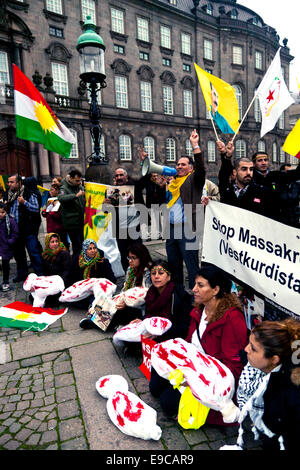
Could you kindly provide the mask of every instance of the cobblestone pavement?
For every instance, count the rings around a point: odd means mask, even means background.
[[[0,365],[0,450],[122,450],[142,450],[151,451],[174,450],[179,451],[202,450],[214,450],[225,444],[235,444],[237,435],[237,428],[224,428],[205,425],[200,430],[184,430],[175,422],[165,417],[160,408],[159,402],[150,395],[147,380],[139,369],[141,358],[123,355],[112,343],[110,333],[105,333],[94,330],[85,331],[79,328],[79,320],[84,316],[84,312],[70,308],[68,313],[43,332],[24,331],[13,328],[0,328],[0,344],[6,348],[6,361]],[[111,373],[123,375],[128,381],[129,389],[157,411],[157,424],[162,428],[162,438],[158,441],[145,441],[124,435],[111,422],[106,411],[106,401],[94,390],[97,378]],[[15,286],[7,293],[0,293],[0,306],[16,300],[27,301],[26,294],[21,285]],[[246,449],[260,449],[259,443],[253,441],[249,426],[245,437]],[[149,246],[154,258],[164,256],[164,249],[162,243]]]

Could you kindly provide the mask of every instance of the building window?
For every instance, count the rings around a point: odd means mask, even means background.
[[[166,161],[175,162],[176,160],[176,143],[174,138],[167,138],[166,141]]]
[[[163,58],[162,60],[162,64],[165,66],[171,67],[172,64],[171,59]]]
[[[46,0],[46,9],[49,11],[59,14],[63,15],[62,6],[62,1],[60,0]]]
[[[188,72],[190,73],[191,71],[191,65],[189,64],[185,64],[184,62],[183,67],[183,71]]]
[[[259,152],[266,152],[266,146],[264,141],[260,140],[258,143],[258,147],[257,147]]]
[[[285,153],[281,147],[280,149],[280,163],[285,163],[286,159]]]
[[[231,19],[237,19],[238,17],[238,13],[236,9],[233,9],[230,14]]]
[[[207,144],[208,154],[208,162],[215,162],[216,160],[216,148],[215,141],[210,140]]]
[[[185,144],[185,152],[187,156],[192,157],[193,157],[193,151],[191,143],[189,139],[186,139]]]
[[[172,6],[173,5],[177,6],[177,0],[169,0],[169,2]]]
[[[262,121],[262,117],[261,112],[259,99],[260,98],[256,97],[254,103],[254,113],[255,121],[259,123]]]
[[[119,150],[120,160],[127,161],[133,160],[132,159],[131,141],[131,137],[127,135],[121,135],[119,138]]]
[[[234,88],[237,100],[238,106],[239,116],[241,120],[242,117],[243,108],[242,97],[242,91],[241,87],[237,85],[233,85],[233,89]]]
[[[173,113],[173,88],[170,86],[163,86],[163,106],[164,114],[167,114],[172,115]]]
[[[52,62],[51,66],[52,66],[53,88],[55,92],[59,95],[69,96],[68,83],[67,66],[64,64],[56,63]]]
[[[10,82],[9,72],[8,63],[8,57],[6,52],[2,51],[0,51],[0,83],[5,84],[9,84]]]
[[[262,70],[263,68],[263,56],[262,52],[258,51],[256,51],[255,54],[255,68],[259,70]]]
[[[182,53],[187,55],[191,55],[191,38],[190,34],[182,33],[181,36],[181,51]]]
[[[125,53],[125,47],[120,45],[114,44],[114,52],[117,53],[124,55]]]
[[[293,165],[298,165],[299,161],[300,160],[296,157],[290,155],[289,158],[289,163]]]
[[[233,64],[238,65],[243,65],[243,48],[240,46],[233,46],[232,53],[233,51]]]
[[[125,33],[124,22],[124,15],[123,11],[113,8],[111,8],[111,23],[112,31],[116,32],[117,33],[123,34]]]
[[[115,83],[116,103],[116,107],[121,108],[128,108],[128,94],[127,81],[127,77],[120,76],[116,76],[115,79]]]
[[[276,163],[277,161],[277,145],[275,141],[272,146],[272,159],[273,163]]]
[[[243,140],[239,140],[237,141],[236,142],[236,148],[235,152],[236,158],[241,158],[246,157],[246,142]]]
[[[79,157],[78,148],[78,142],[77,133],[75,129],[69,128],[70,133],[72,134],[75,139],[75,143],[72,146],[69,158],[77,158]]]
[[[213,42],[210,40],[204,39],[204,59],[211,60],[213,60]]]
[[[146,19],[138,17],[137,20],[137,35],[138,39],[147,42],[149,42],[149,23]]]
[[[144,139],[144,149],[148,156],[150,160],[155,160],[155,142],[153,137],[147,136]]]
[[[184,116],[187,117],[193,117],[193,113],[192,96],[192,91],[190,90],[184,90],[183,93],[183,98],[184,112]]]
[[[148,112],[152,112],[152,100],[151,83],[149,82],[142,81],[140,85],[141,95],[141,107],[142,111]]]
[[[278,123],[278,128],[280,129],[284,129],[285,125],[285,118],[284,111],[279,118]]]
[[[91,17],[92,22],[96,25],[96,15],[95,0],[81,0],[82,18],[84,22],[89,14]]]
[[[161,25],[160,28],[160,34],[161,46],[165,48],[171,49],[171,30],[169,27]]]
[[[105,148],[105,139],[103,133],[100,138],[100,143],[99,141],[100,147],[100,153],[103,157],[104,156],[106,155]],[[92,149],[92,153],[93,153],[95,149],[94,147],[94,143],[93,139],[91,139]]]
[[[210,15],[213,15],[213,8],[212,4],[209,3],[206,8],[206,13]]]
[[[149,61],[149,53],[148,53],[141,51],[139,53],[139,58],[142,60]]]
[[[51,26],[49,26],[49,34],[50,36],[54,36],[59,38],[63,38],[63,29]]]

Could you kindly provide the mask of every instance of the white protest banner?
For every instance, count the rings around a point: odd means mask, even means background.
[[[214,264],[244,283],[250,286],[258,292],[294,313],[300,316],[300,230],[283,224],[249,211],[214,201],[210,201],[206,209],[202,257],[203,261]]]

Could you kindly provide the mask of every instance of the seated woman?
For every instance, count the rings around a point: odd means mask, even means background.
[[[231,281],[218,267],[208,265],[200,269],[195,279],[195,285],[193,289],[195,306],[190,313],[190,324],[188,333],[185,339],[193,344],[201,351],[219,360],[230,369],[237,383],[243,367],[239,354],[247,343],[247,328],[241,305],[235,294],[231,294]],[[151,373],[150,388],[152,395],[160,399],[161,407],[169,417],[177,416],[181,395],[178,390],[174,390],[169,381],[160,377],[152,367]],[[220,412],[210,410],[206,422],[210,424],[227,425],[224,421]]]
[[[104,252],[98,248],[96,242],[91,239],[85,239],[82,245],[82,251],[80,255],[78,260],[80,271],[79,278],[78,280],[94,278],[104,278],[109,280],[114,283],[117,281],[111,267],[109,260],[104,257]]]
[[[185,338],[187,334],[190,320],[189,314],[192,306],[192,297],[187,293],[182,285],[174,283],[171,279],[171,273],[169,265],[165,260],[158,260],[153,263],[151,270],[151,278],[152,284],[147,293],[145,299],[145,314],[144,319],[154,317],[161,317],[169,319],[172,323],[171,328],[160,336],[154,336],[146,333],[144,336],[149,337],[157,342],[161,342],[178,337]],[[132,322],[141,322],[143,319],[136,319]]]
[[[299,447],[300,425],[300,400],[299,396],[300,386],[300,377],[299,356],[295,348],[300,338],[300,322],[291,318],[282,321],[264,321],[253,328],[250,335],[249,343],[245,349],[247,355],[248,363],[242,373],[239,383],[238,396],[243,398],[241,416],[242,425],[248,413],[254,425],[255,436],[262,442],[263,450],[278,450],[282,449],[294,451]],[[242,438],[237,444],[243,445]],[[246,396],[248,400],[244,400]]]
[[[120,293],[125,292],[125,291],[134,287],[142,287],[148,289],[151,285],[150,271],[149,270],[152,264],[151,256],[146,246],[140,243],[138,243],[131,246],[128,253],[129,266],[126,272],[123,288]],[[115,313],[109,326],[110,330],[114,329],[117,325],[122,324],[124,325],[137,318],[142,318],[143,314],[143,310],[142,305],[138,308],[126,305],[124,301],[117,302],[117,312]],[[98,328],[88,317],[80,321],[80,326],[85,329],[90,328]]]

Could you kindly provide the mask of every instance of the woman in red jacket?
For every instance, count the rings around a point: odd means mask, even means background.
[[[196,276],[193,290],[195,306],[190,313],[191,321],[186,341],[191,342],[201,351],[219,360],[231,370],[237,385],[243,366],[239,353],[244,349],[248,342],[247,333],[247,328],[240,302],[235,294],[231,293],[231,281],[223,271],[213,265],[207,265],[200,270]],[[161,405],[166,414],[171,417],[177,415],[180,398],[180,392],[172,387],[168,381],[158,376],[156,372],[152,367],[150,386],[151,393],[160,400]],[[220,412],[210,410],[206,422],[209,424],[226,425]]]

